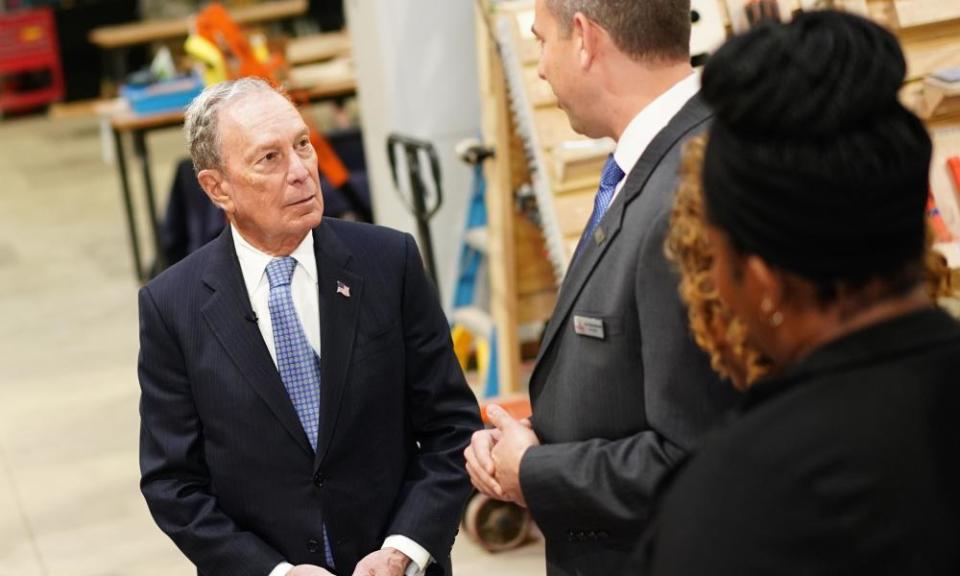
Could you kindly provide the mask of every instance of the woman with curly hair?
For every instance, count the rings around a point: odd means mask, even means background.
[[[932,145],[924,126],[896,99],[907,67],[895,37],[880,26],[856,16],[828,11],[797,15],[789,25],[766,24],[728,42],[706,63],[701,93],[716,112],[707,140],[691,149],[669,249],[685,271],[683,291],[699,341],[714,355],[714,362],[746,391],[735,420],[709,437],[665,485],[655,521],[637,557],[636,571],[648,575],[711,575],[960,574],[960,430],[955,421],[960,402],[960,323],[938,307],[931,296],[925,211]]]
[[[679,268],[681,280],[679,290],[687,311],[692,332],[697,344],[709,354],[713,369],[726,378],[739,390],[745,390],[760,378],[774,372],[775,368],[770,359],[756,346],[750,342],[743,323],[730,312],[720,299],[710,275],[713,259],[705,227],[702,184],[702,168],[707,136],[699,136],[690,140],[685,147],[681,168],[681,179],[675,198],[666,244],[667,257]],[[960,299],[960,292],[944,257],[933,248],[933,232],[927,227],[924,284],[929,295],[935,301]]]

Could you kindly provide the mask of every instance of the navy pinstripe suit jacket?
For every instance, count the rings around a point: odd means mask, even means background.
[[[436,559],[430,573],[450,573],[449,555],[462,508],[470,490],[461,453],[480,423],[476,401],[464,380],[452,351],[448,326],[411,236],[389,229],[326,218],[313,232],[318,267],[322,366],[321,409],[318,451],[313,453],[254,319],[228,227],[217,239],[157,277],[140,291],[141,488],[156,522],[205,576],[266,576],[279,561],[323,565],[322,524],[329,530],[337,574],[350,574],[360,558],[379,548],[385,535],[400,534],[415,540]],[[337,281],[350,286],[350,298],[336,292]]]

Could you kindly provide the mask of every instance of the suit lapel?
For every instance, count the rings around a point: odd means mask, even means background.
[[[324,223],[314,230],[315,240],[314,244],[318,271],[318,282],[321,337],[321,404],[316,463],[317,467],[323,461],[332,440],[349,369],[354,343],[360,303],[363,295],[363,278],[347,269],[351,255],[325,218]],[[338,291],[338,281],[347,287],[347,295]]]
[[[213,291],[200,311],[218,340],[247,382],[262,399],[287,431],[300,446],[312,455],[312,449],[258,327],[251,307],[234,247],[230,225],[215,241],[214,250],[202,280]]]
[[[649,144],[628,176],[624,186],[597,227],[567,271],[562,283],[555,310],[545,330],[531,382],[532,388],[536,383],[541,361],[563,327],[577,298],[604,254],[617,236],[623,224],[624,213],[629,203],[639,196],[650,177],[668,151],[683,137],[710,117],[711,113],[698,95],[694,95],[668,124]]]

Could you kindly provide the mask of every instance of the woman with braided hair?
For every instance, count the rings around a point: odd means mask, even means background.
[[[664,485],[656,517],[629,573],[684,575],[960,574],[960,428],[955,423],[960,401],[960,323],[936,306],[930,292],[925,212],[932,145],[924,127],[896,98],[907,67],[894,35],[866,19],[827,10],[797,15],[790,24],[764,24],[722,46],[704,67],[702,95],[716,113],[706,141],[691,149],[669,250],[688,272],[683,288],[700,341],[746,393],[732,423],[710,436]],[[696,298],[715,291],[720,301]]]
[[[705,227],[702,184],[702,166],[707,137],[699,136],[690,140],[685,147],[681,168],[681,178],[675,199],[665,246],[668,259],[676,265],[680,272],[680,294],[687,310],[690,327],[697,344],[709,354],[713,369],[727,379],[739,390],[745,390],[760,378],[776,372],[772,362],[759,348],[750,342],[742,321],[732,315],[719,297],[710,276],[713,259]],[[929,295],[935,301],[960,298],[960,290],[951,279],[951,272],[943,255],[933,248],[933,233],[928,227],[926,237],[924,284]]]

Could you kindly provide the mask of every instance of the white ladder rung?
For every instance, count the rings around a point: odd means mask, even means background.
[[[465,243],[472,248],[482,254],[486,255],[488,248],[488,229],[484,226],[469,229],[466,233],[464,239]]]
[[[474,306],[465,306],[454,310],[451,316],[453,325],[459,325],[465,328],[477,337],[488,338],[492,335],[494,327],[493,320],[489,313],[478,307]]]

